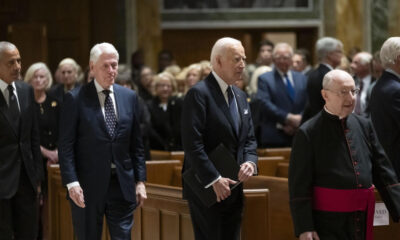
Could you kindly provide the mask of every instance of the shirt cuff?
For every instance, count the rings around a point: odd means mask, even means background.
[[[209,188],[211,186],[220,179],[221,179],[221,175],[218,177],[213,181],[207,185],[206,184],[205,188]]]
[[[73,181],[75,182],[72,182],[66,185],[68,190],[69,190],[73,187],[77,186],[81,186],[80,185],[78,181]]]

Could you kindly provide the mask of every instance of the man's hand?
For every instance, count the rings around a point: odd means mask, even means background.
[[[294,127],[290,125],[284,125],[282,129],[285,133],[286,134],[290,136],[293,136],[295,133],[297,129],[297,128]]]
[[[241,164],[239,173],[238,174],[238,178],[240,182],[244,182],[248,180],[250,176],[252,176],[254,173],[254,166],[253,164],[249,162],[244,162],[246,163]]]
[[[232,185],[236,183],[238,183],[237,182],[228,178],[221,177],[218,181],[213,184],[213,189],[216,194],[217,198],[217,202],[219,202],[226,199],[226,198],[230,196],[231,193],[229,185],[232,184]]]
[[[302,117],[301,114],[295,114],[289,113],[287,116],[286,120],[286,124],[290,125],[295,128],[298,128],[300,125]]]
[[[299,236],[299,240],[318,240],[320,239],[317,233],[318,232],[312,231],[314,232],[309,231],[311,232],[304,232]]]
[[[147,198],[147,196],[144,182],[139,181],[136,185],[136,197],[137,207],[139,207],[143,206],[145,198],[146,200]]]
[[[58,151],[56,150],[49,150],[41,146],[41,151],[42,155],[48,159],[47,165],[54,164],[58,163]]]
[[[81,187],[79,186],[74,186],[69,189],[69,196],[73,201],[76,205],[82,208],[86,207],[85,206],[83,191]]]

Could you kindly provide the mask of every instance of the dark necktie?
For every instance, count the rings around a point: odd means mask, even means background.
[[[362,112],[361,107],[361,94],[363,87],[363,82],[361,78],[359,81],[359,86],[360,90],[358,94],[357,95],[356,100],[356,104],[354,112],[359,115],[361,115]]]
[[[239,131],[239,117],[238,110],[236,104],[235,98],[233,92],[233,90],[231,86],[228,86],[227,90],[229,106],[229,110],[232,117],[234,123],[234,127],[236,132],[236,135]]]
[[[290,98],[291,98],[292,102],[294,100],[295,96],[295,92],[294,88],[289,79],[287,74],[284,74],[284,75],[286,82],[286,88]]]
[[[9,94],[9,114],[11,118],[12,122],[18,126],[20,113],[16,96],[14,93],[14,88],[12,85],[8,85],[7,90],[8,88]]]
[[[105,108],[105,119],[106,125],[109,135],[113,138],[115,134],[116,124],[117,124],[117,120],[114,108],[114,105],[110,96],[109,97],[110,91],[111,90],[103,90],[103,92],[105,95],[104,110]]]

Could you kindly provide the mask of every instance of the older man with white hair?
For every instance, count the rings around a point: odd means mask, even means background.
[[[139,122],[138,98],[135,92],[114,83],[117,76],[119,55],[114,46],[108,43],[101,43],[94,46],[90,53],[90,70],[95,80],[86,85],[74,89],[66,94],[64,103],[61,109],[59,143],[59,158],[63,185],[67,185],[75,234],[79,240],[84,239],[101,239],[103,220],[105,214],[112,239],[131,239],[131,231],[133,223],[133,211],[136,207],[141,206],[146,198],[144,182],[146,178],[145,161]]]
[[[213,240],[239,240],[243,206],[243,197],[242,184],[232,190],[229,186],[238,183],[220,172],[225,169],[232,167],[228,166],[217,169],[209,156],[221,143],[241,167],[236,179],[241,182],[247,181],[250,176],[256,171],[257,156],[256,151],[257,146],[253,131],[253,125],[249,106],[246,94],[233,84],[242,78],[245,65],[245,53],[241,42],[232,38],[221,38],[214,45],[211,52],[211,58],[212,72],[202,81],[193,86],[185,96],[182,117],[182,139],[185,156],[183,168],[184,173],[190,169],[194,172],[199,182],[200,187],[207,188],[212,188],[215,193],[217,203],[209,207],[204,204],[197,195],[198,191],[191,189],[185,180],[183,184],[183,194],[188,201],[196,240],[206,239]]]
[[[392,163],[396,171],[398,179],[400,180],[400,97],[400,37],[391,37],[384,42],[380,52],[380,57],[385,70],[372,91],[370,104],[371,112],[371,118],[378,137],[385,151]]]
[[[356,87],[353,79],[347,72],[340,70],[333,70],[325,75],[321,92],[325,105],[320,112],[300,127],[295,137],[289,167],[289,184],[290,204],[295,233],[301,240],[326,239],[338,239],[342,240],[359,239],[372,240],[373,221],[375,201],[374,196],[374,187],[378,189],[394,221],[398,221],[400,216],[400,185],[391,164],[378,141],[370,121],[353,113],[356,95],[360,91]]]
[[[360,90],[360,92],[356,98],[356,103],[354,111],[356,114],[361,115],[368,116],[367,110],[368,104],[367,99],[367,95],[372,82],[375,80],[372,76],[372,55],[367,52],[359,52],[354,56],[350,65],[351,69],[354,74],[354,77],[356,85]]]
[[[320,93],[322,88],[322,84],[323,78],[325,74],[339,66],[343,55],[343,45],[341,41],[335,38],[329,37],[323,37],[317,41],[316,46],[316,50],[318,58],[320,62],[319,67],[309,73],[307,82],[307,86],[308,102],[305,110],[303,115],[302,122],[304,122],[316,114],[322,109],[324,105],[324,101]]]

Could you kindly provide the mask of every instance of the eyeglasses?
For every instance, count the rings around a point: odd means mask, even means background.
[[[338,96],[343,97],[347,96],[349,93],[353,96],[357,95],[360,91],[360,89],[359,88],[355,88],[357,89],[347,90],[342,89],[344,90],[335,91],[330,89],[324,89],[330,91],[337,94]]]

